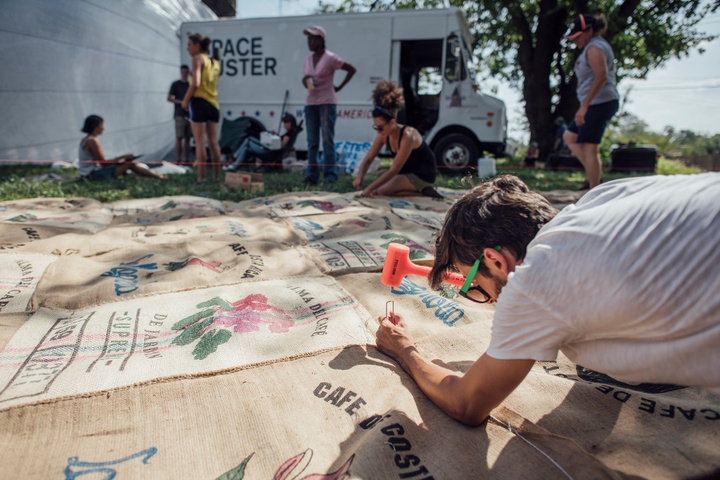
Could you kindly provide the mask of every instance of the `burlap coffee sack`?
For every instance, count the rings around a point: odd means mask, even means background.
[[[662,393],[650,394],[616,386],[612,383],[578,380],[553,374],[555,365],[551,363],[537,363],[520,387],[503,403],[509,408],[524,415],[530,421],[558,435],[567,436],[608,465],[619,465],[625,474],[646,478],[689,478],[720,469],[720,456],[717,448],[719,437],[717,421],[720,416],[720,399],[700,388],[684,389],[673,394]]]
[[[0,255],[0,314],[17,313],[35,310],[29,306],[32,296],[35,291],[42,276],[50,264],[57,260],[56,256],[25,253],[9,253]]]
[[[326,215],[321,219],[314,216],[311,221],[306,217],[293,218],[293,227],[297,230],[304,231],[309,238],[320,237],[307,244],[307,250],[314,255],[322,271],[335,275],[356,272],[381,270],[384,264],[387,250],[390,243],[406,244],[410,249],[410,258],[415,261],[432,261],[434,245],[434,231],[420,227],[416,224],[398,219],[394,214],[381,215],[371,213],[362,217],[348,217],[352,214],[340,215]]]
[[[25,323],[0,354],[0,409],[22,404],[116,388],[168,377],[203,374],[354,344],[365,345],[371,338],[367,324],[372,320],[362,305],[358,303],[331,277],[319,276],[255,282],[148,297],[73,311],[42,309]]]
[[[11,224],[0,224],[0,253],[16,251],[43,253],[50,253],[47,249],[53,250],[48,246],[53,243],[60,246],[54,248],[64,249],[73,248],[64,238],[59,238],[66,234],[72,234],[80,236],[87,235],[92,235],[88,232],[80,233],[73,229],[54,227],[50,227],[35,225]]]
[[[338,213],[331,215],[311,215],[296,217],[290,217],[284,218],[293,228],[309,242],[331,239],[340,239],[351,236],[357,238],[363,234],[371,235],[375,238],[387,234],[401,238],[404,234],[412,232],[412,236],[423,239],[420,243],[425,244],[429,242],[434,233],[428,229],[411,222],[402,219],[389,210],[379,209],[366,209],[345,213]]]
[[[422,212],[405,209],[393,209],[394,214],[406,220],[416,223],[421,226],[439,231],[442,227],[446,216],[446,212],[439,213],[427,211]]]
[[[278,198],[274,203],[267,206],[273,214],[279,217],[294,217],[308,215],[330,214],[343,212],[361,211],[367,208],[359,202],[355,195],[351,194],[325,193],[315,192],[316,194],[312,196],[283,196],[281,202]]]
[[[700,473],[702,467],[720,468],[720,456],[716,447],[720,436],[717,425],[720,420],[720,397],[702,388],[650,383],[630,384],[600,372],[596,372],[573,363],[561,354],[556,362],[541,363],[542,372],[536,380],[549,384],[558,383],[563,384],[561,406],[569,406],[540,416],[530,409],[529,417],[543,425],[557,429],[569,422],[578,422],[593,418],[600,428],[585,432],[580,442],[595,449],[599,455],[610,456],[618,462],[637,463],[632,451],[651,448],[666,452],[663,456],[648,462],[637,474],[653,478],[664,470],[673,471],[681,467],[688,470],[681,476],[686,478]],[[692,466],[698,467],[698,471],[693,471]]]
[[[9,313],[7,314],[0,314],[0,352],[4,349],[6,345],[19,328],[30,318],[31,314],[29,313]]]
[[[349,234],[354,234],[361,230],[368,230],[375,231],[387,229],[392,229],[392,225],[389,211],[366,209],[330,215],[312,215],[284,217],[284,221],[303,237],[305,243],[331,238],[341,238]]]
[[[235,212],[240,212],[244,215],[250,216],[265,215],[271,214],[270,207],[278,206],[284,203],[295,201],[306,198],[315,198],[319,195],[323,195],[327,192],[302,191],[298,192],[290,192],[267,197],[258,197],[248,200],[237,202],[230,202],[226,201],[222,203],[226,211],[229,215]]]
[[[22,200],[0,203],[0,224],[7,224],[28,227],[42,226],[67,229],[75,231],[97,232],[106,227],[112,219],[112,212],[97,201],[83,198],[75,199],[51,199]]]
[[[201,197],[185,196],[172,196],[170,197],[163,197],[131,200],[116,202],[107,205],[115,215],[110,225],[154,225],[179,221],[185,219],[213,217],[226,214],[221,201]]]
[[[94,251],[105,251],[112,245],[146,245],[169,244],[187,242],[223,241],[229,242],[246,241],[266,241],[294,245],[302,243],[302,238],[290,227],[284,221],[260,217],[245,217],[238,214],[185,219],[152,225],[116,225],[108,228],[96,234],[93,239],[92,247]],[[88,251],[84,250],[83,254],[88,255]]]
[[[74,309],[148,295],[274,278],[321,273],[313,259],[301,249],[270,242],[258,242],[232,238],[224,240],[189,240],[181,243],[148,245],[133,245],[120,248],[117,244],[107,246],[105,251],[88,256],[72,256],[59,258],[45,273],[33,296],[31,305],[34,310],[40,307]]]
[[[402,209],[416,211],[426,211],[439,213],[446,212],[449,208],[456,200],[453,198],[445,198],[441,199],[422,196],[394,197],[376,196],[371,197],[358,197],[358,201],[369,208],[394,209]]]
[[[180,220],[195,219],[201,219],[209,217],[215,217],[219,215],[215,210],[199,210],[175,208],[167,211],[158,211],[142,212],[124,215],[118,215],[113,218],[110,226],[127,225],[154,225],[171,224]]]
[[[409,247],[411,261],[432,261],[436,231],[413,222],[404,220],[393,213],[385,211],[373,212],[364,211],[356,216],[352,213],[292,218],[292,225],[297,230],[304,231],[309,238],[323,237],[309,243],[307,249],[314,253],[322,270],[333,275],[381,270],[384,264],[389,243],[398,243]]]
[[[380,271],[384,263],[386,252],[386,248],[380,245],[384,240],[371,239],[368,241],[367,236],[363,235],[358,239],[350,237],[339,240],[330,240],[311,243],[306,247],[301,247],[308,255],[314,258],[319,268],[325,273],[337,275],[357,272]]]
[[[570,478],[620,478],[617,474],[577,446],[571,439],[557,437],[506,410],[496,412],[503,422],[509,422],[520,437],[497,420],[472,429],[453,421],[428,401],[402,369],[370,347],[357,346],[257,366],[225,374],[118,389],[98,395],[0,411],[0,458],[5,468],[23,478],[48,478],[64,470],[66,478],[104,468],[121,478],[214,479],[231,472],[237,479],[343,478],[366,479],[414,478],[423,479],[500,478],[525,478],[529,479]],[[460,337],[458,345],[468,346]]]
[[[399,287],[390,287],[382,284],[379,273],[342,275],[337,278],[338,282],[360,302],[370,313],[376,319],[392,309],[404,318],[407,323],[412,326],[416,335],[434,335],[443,333],[452,327],[472,323],[482,323],[489,328],[495,308],[489,304],[478,304],[457,296],[452,297],[443,291],[430,289],[426,280],[416,276],[406,277]]]
[[[193,196],[165,196],[152,198],[126,200],[114,202],[107,205],[112,211],[115,216],[133,215],[137,214],[153,212],[163,212],[175,210],[181,210],[202,211],[207,210],[215,212],[217,214],[225,214],[225,209],[223,202],[209,198]]]
[[[69,213],[86,210],[106,210],[106,206],[101,202],[97,200],[85,198],[32,198],[28,199],[16,200],[0,202],[0,219],[4,220],[26,212],[64,212]]]

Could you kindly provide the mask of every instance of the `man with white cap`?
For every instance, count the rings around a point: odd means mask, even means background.
[[[303,32],[308,38],[308,48],[312,53],[307,56],[304,65],[304,74],[302,82],[307,90],[305,110],[305,119],[307,132],[308,164],[305,182],[315,186],[319,180],[320,171],[318,163],[318,157],[321,126],[323,134],[322,140],[323,146],[323,173],[325,180],[329,183],[337,182],[337,174],[335,170],[334,128],[337,115],[337,101],[336,92],[340,91],[351,79],[356,71],[354,67],[332,52],[325,49],[326,33],[325,28],[318,26],[307,27]],[[336,70],[343,70],[347,72],[344,80],[338,86],[334,86],[334,74]]]

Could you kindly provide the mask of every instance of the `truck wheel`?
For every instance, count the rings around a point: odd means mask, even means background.
[[[462,134],[451,134],[441,139],[434,148],[434,153],[440,173],[459,173],[463,174],[477,161],[478,155],[478,150],[477,146],[473,140],[467,136]]]

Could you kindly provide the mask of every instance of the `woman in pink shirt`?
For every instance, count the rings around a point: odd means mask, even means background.
[[[308,164],[305,182],[314,185],[318,184],[320,172],[318,160],[320,130],[322,127],[323,157],[323,173],[325,180],[329,183],[337,182],[337,174],[335,168],[334,128],[337,115],[337,101],[336,92],[340,91],[350,80],[356,72],[355,68],[330,51],[325,49],[326,33],[323,27],[313,26],[302,31],[308,38],[308,48],[312,53],[306,58],[304,66],[304,75],[302,82],[307,90],[306,103],[304,112],[307,132]],[[334,86],[334,72],[339,69],[347,72],[346,77],[338,87]]]

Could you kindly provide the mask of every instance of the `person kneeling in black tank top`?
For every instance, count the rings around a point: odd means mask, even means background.
[[[377,130],[377,135],[370,149],[361,162],[357,176],[353,182],[355,190],[361,189],[364,177],[370,165],[379,153],[383,145],[386,145],[393,158],[390,168],[362,190],[361,196],[370,197],[375,195],[392,196],[405,196],[422,195],[443,198],[433,187],[437,174],[435,157],[421,135],[415,128],[397,123],[396,119],[397,113],[403,102],[402,91],[394,81],[381,80],[373,91],[374,108],[372,113],[373,119],[373,129]]]

